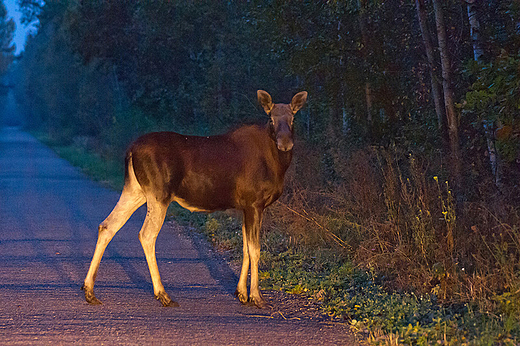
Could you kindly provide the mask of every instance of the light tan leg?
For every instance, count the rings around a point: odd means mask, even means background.
[[[248,302],[247,285],[248,276],[250,263],[248,245],[246,228],[245,223],[245,212],[244,212],[242,229],[243,241],[243,259],[241,272],[239,280],[235,294],[239,300],[242,304],[246,304]]]
[[[263,209],[257,208],[246,209],[244,215],[245,215],[244,219],[247,236],[247,243],[251,269],[251,284],[250,289],[249,302],[255,305],[259,308],[270,308],[271,306],[264,299],[260,291],[259,286],[258,265],[260,257],[260,232],[263,213]]]
[[[167,209],[168,206],[156,201],[150,202],[151,199],[156,200],[153,197],[148,199],[147,206],[147,214],[142,228],[139,234],[139,238],[145,253],[153,285],[155,297],[165,306],[178,306],[178,303],[174,302],[165,291],[164,287],[161,280],[156,259],[155,246],[157,237],[163,224]]]
[[[108,217],[99,225],[98,232],[98,238],[94,254],[82,288],[85,292],[85,299],[91,304],[102,304],[95,296],[93,291],[94,285],[101,260],[105,250],[111,240],[117,232],[126,222],[135,211],[145,202],[145,198],[142,192],[137,189],[125,186],[118,202]]]

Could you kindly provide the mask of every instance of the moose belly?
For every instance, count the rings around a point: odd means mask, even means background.
[[[211,212],[215,210],[213,210],[208,208],[208,209],[191,204],[186,200],[175,196],[173,200],[179,204],[179,205],[188,210],[191,212]]]
[[[195,177],[192,175],[189,179],[185,178],[177,190],[172,195],[172,200],[176,202],[184,208],[194,212],[212,212],[218,210],[232,209],[236,207],[234,198],[235,186],[228,178],[220,177],[222,179],[209,179],[201,176]]]

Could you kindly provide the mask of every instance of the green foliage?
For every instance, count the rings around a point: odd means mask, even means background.
[[[470,89],[466,94],[466,102],[464,105],[464,112],[474,119],[474,125],[479,126],[481,121],[495,123],[500,127],[507,127],[517,131],[520,127],[520,101],[518,97],[520,90],[520,71],[518,67],[520,63],[520,56],[516,55],[509,55],[505,51],[493,61],[487,64],[474,64],[467,69],[471,77],[475,79]],[[497,148],[503,159],[509,162],[516,160],[519,156],[520,144],[518,136],[512,133],[508,133],[497,137]]]
[[[241,228],[240,221],[233,217],[224,213],[219,213],[212,215],[208,215],[205,219],[203,230],[215,247],[221,251],[229,252],[235,256],[240,256],[242,247]]]

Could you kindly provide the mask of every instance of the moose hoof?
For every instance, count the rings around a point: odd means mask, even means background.
[[[237,297],[242,304],[247,305],[249,300],[248,299],[247,294],[243,294],[236,290],[234,295]]]
[[[255,306],[260,309],[272,309],[273,307],[273,306],[262,298],[258,298],[250,297],[248,301],[248,305]]]
[[[168,307],[169,306],[174,307],[178,307],[179,305],[178,303],[172,300],[166,292],[162,292],[156,295],[155,294],[155,298],[161,302],[164,307]]]
[[[81,287],[85,294],[85,298],[88,303],[92,305],[100,305],[103,303],[98,299],[96,298],[94,294],[93,289],[88,288],[84,286]]]

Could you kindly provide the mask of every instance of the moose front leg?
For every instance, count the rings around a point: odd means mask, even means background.
[[[262,220],[263,210],[262,208],[250,208],[245,210],[244,211],[244,223],[243,227],[244,245],[244,257],[241,275],[237,289],[239,299],[243,304],[247,293],[247,288],[246,286],[248,269],[249,263],[251,268],[251,282],[249,298],[247,302],[260,308],[270,308],[271,306],[264,299],[260,291],[259,286],[258,264],[260,257],[260,232]]]

